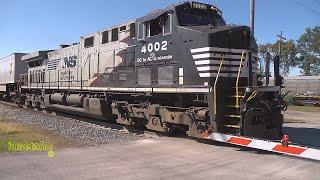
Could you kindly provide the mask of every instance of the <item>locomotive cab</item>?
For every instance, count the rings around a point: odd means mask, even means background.
[[[196,87],[202,88],[207,87],[211,90],[204,99],[207,103],[210,114],[210,121],[206,125],[212,127],[214,131],[219,132],[264,138],[277,139],[282,135],[282,121],[281,108],[284,102],[279,94],[281,87],[263,87],[259,72],[258,63],[257,46],[248,26],[227,25],[222,16],[222,12],[214,6],[195,2],[187,2],[178,5],[169,7],[165,9],[153,12],[137,20],[138,31],[137,36],[136,63],[137,87],[179,87],[183,88]],[[188,98],[194,96],[190,94]]]
[[[246,136],[273,139],[279,139],[282,135],[282,129],[283,117],[280,111],[285,109],[285,103],[280,95],[281,85],[270,87],[264,87],[262,84],[258,67],[257,46],[248,26],[227,25],[222,17],[222,12],[214,6],[199,3],[191,2],[176,7],[177,25],[177,39],[181,39],[181,47],[180,51],[184,52],[182,66],[189,72],[195,72],[194,74],[190,73],[188,77],[184,77],[185,83],[198,86],[208,85],[213,90],[208,95],[208,99],[214,100],[208,103],[210,114],[210,122],[214,131],[233,134],[238,134]]]
[[[137,24],[138,30],[137,35],[136,64],[138,81],[137,83],[138,87],[170,86],[174,86],[176,82],[174,79],[174,68],[177,62],[174,61],[173,48],[173,12],[170,10],[167,11],[155,12],[152,14],[141,18],[137,20]]]

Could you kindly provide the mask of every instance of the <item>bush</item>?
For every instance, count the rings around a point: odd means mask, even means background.
[[[296,96],[289,93],[290,94],[287,94],[284,98],[284,99],[288,105],[293,105],[297,104],[297,100]]]

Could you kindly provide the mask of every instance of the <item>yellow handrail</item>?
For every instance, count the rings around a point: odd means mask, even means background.
[[[216,96],[216,89],[217,81],[219,77],[221,68],[224,60],[224,55],[221,60],[217,75],[215,80],[214,87],[214,112],[215,116],[217,111],[216,110],[216,103],[217,105]]]
[[[257,91],[254,91],[249,97],[247,100],[247,102],[248,102],[255,97],[258,93]]]
[[[244,57],[244,53],[245,53],[243,50],[241,57],[239,68],[236,82],[236,108],[239,108],[240,107],[239,103],[240,105],[239,100],[239,79],[241,71],[243,59]]]

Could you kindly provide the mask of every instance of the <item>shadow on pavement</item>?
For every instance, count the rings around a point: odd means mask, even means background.
[[[283,127],[284,134],[288,134],[290,138],[291,142],[296,143],[300,145],[303,145],[311,147],[315,147],[320,148],[320,129],[314,128],[293,127]]]

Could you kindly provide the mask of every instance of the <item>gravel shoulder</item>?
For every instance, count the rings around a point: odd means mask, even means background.
[[[37,113],[32,110],[28,109],[13,107],[5,105],[0,103],[0,119],[6,120],[11,122],[16,123],[34,126],[40,129],[47,130],[58,135],[66,137],[75,142],[80,146],[87,146],[104,144],[117,143],[121,143],[146,138],[144,135],[134,134],[129,132],[125,129],[122,129],[118,126],[106,123],[103,125],[98,126],[80,120],[67,117],[57,116],[52,115],[39,112]]]
[[[60,136],[68,138],[79,146],[87,146],[105,144],[127,142],[147,138],[149,137],[143,134],[129,132],[121,126],[108,123],[102,123],[102,125],[94,125],[77,119],[61,116],[57,116],[33,111],[33,110],[8,106],[0,103],[0,119],[4,119],[14,123],[24,124],[45,130],[47,130]],[[294,142],[301,144],[320,147],[320,142],[313,140],[320,135],[320,112],[284,111],[284,117],[293,121],[290,123],[284,123],[284,132],[292,137]]]

